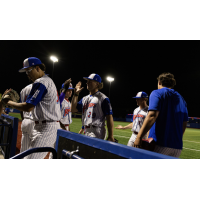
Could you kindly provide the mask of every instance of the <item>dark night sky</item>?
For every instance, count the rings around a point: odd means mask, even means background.
[[[92,73],[96,73],[100,75],[104,84],[102,92],[108,96],[109,92],[109,82],[105,79],[109,75],[116,79],[111,85],[111,96],[110,98],[113,109],[114,116],[119,117],[125,117],[125,113],[132,113],[133,109],[137,106],[135,100],[131,98],[136,95],[138,91],[145,91],[150,95],[151,91],[157,89],[157,76],[163,72],[169,72],[174,74],[177,84],[174,89],[180,93],[186,101],[188,105],[189,116],[200,117],[200,105],[194,101],[198,101],[200,84],[199,82],[200,72],[200,41],[145,41],[125,40],[121,41],[117,40],[96,41],[58,41],[38,41],[34,40],[26,41],[7,41],[0,41],[1,69],[1,88],[0,92],[3,93],[6,89],[13,88],[19,92],[29,83],[25,73],[19,73],[18,70],[22,68],[23,60],[29,57],[38,57],[47,67],[46,74],[47,72],[51,78],[53,66],[50,56],[55,55],[59,59],[59,63],[55,63],[53,79],[59,91],[61,85],[66,79],[71,78],[74,87],[78,81],[82,81],[82,85],[86,88],[81,92],[80,97],[87,95],[86,82],[82,77],[88,76]]]

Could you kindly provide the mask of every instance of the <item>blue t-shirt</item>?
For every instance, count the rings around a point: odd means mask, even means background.
[[[170,89],[166,87],[164,87],[164,88],[156,90],[153,91],[150,96],[149,101],[149,111],[154,110],[160,111],[159,112],[159,114],[149,133],[149,139],[151,136],[155,140],[157,145],[165,147],[178,149],[182,149],[183,143],[182,144],[183,130],[183,123],[184,121],[188,121],[188,116],[187,105],[185,101],[181,95],[173,89]]]

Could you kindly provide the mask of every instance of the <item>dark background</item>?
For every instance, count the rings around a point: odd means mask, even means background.
[[[140,91],[144,91],[149,95],[153,90],[157,89],[157,77],[164,72],[169,72],[175,75],[177,83],[174,89],[180,93],[188,104],[188,112],[190,117],[200,117],[199,95],[200,87],[199,81],[200,73],[200,41],[145,41],[125,40],[103,41],[99,40],[91,41],[70,41],[66,40],[62,41],[10,41],[1,41],[0,42],[1,70],[1,86],[0,93],[2,93],[7,89],[12,88],[19,92],[29,83],[25,73],[19,73],[18,70],[22,68],[24,59],[31,57],[38,57],[47,67],[46,73],[52,78],[53,64],[49,57],[54,54],[58,59],[58,63],[55,63],[53,79],[56,85],[58,90],[66,79],[71,78],[74,87],[78,81],[82,81],[82,85],[85,89],[80,94],[80,98],[88,94],[86,87],[86,82],[83,77],[88,76],[92,73],[96,73],[100,75],[105,87],[100,91],[109,97],[109,83],[106,79],[107,75],[115,78],[111,85],[111,90],[110,99],[113,111],[115,117],[124,117],[128,114],[131,114],[137,106],[135,99],[131,99]]]

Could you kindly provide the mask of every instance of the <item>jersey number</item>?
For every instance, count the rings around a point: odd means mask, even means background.
[[[95,118],[96,117],[96,113],[94,113],[92,114],[92,118]],[[91,116],[91,112],[89,112],[88,118],[90,118]]]

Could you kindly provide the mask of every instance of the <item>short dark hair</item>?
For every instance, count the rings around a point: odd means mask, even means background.
[[[46,67],[43,63],[41,64],[32,66],[34,67],[39,66],[40,69],[45,72],[46,71]]]
[[[174,79],[174,75],[168,72],[163,72],[165,73],[160,74],[158,78],[156,79],[161,82],[162,86],[170,88],[173,88],[176,84],[176,80]]]

